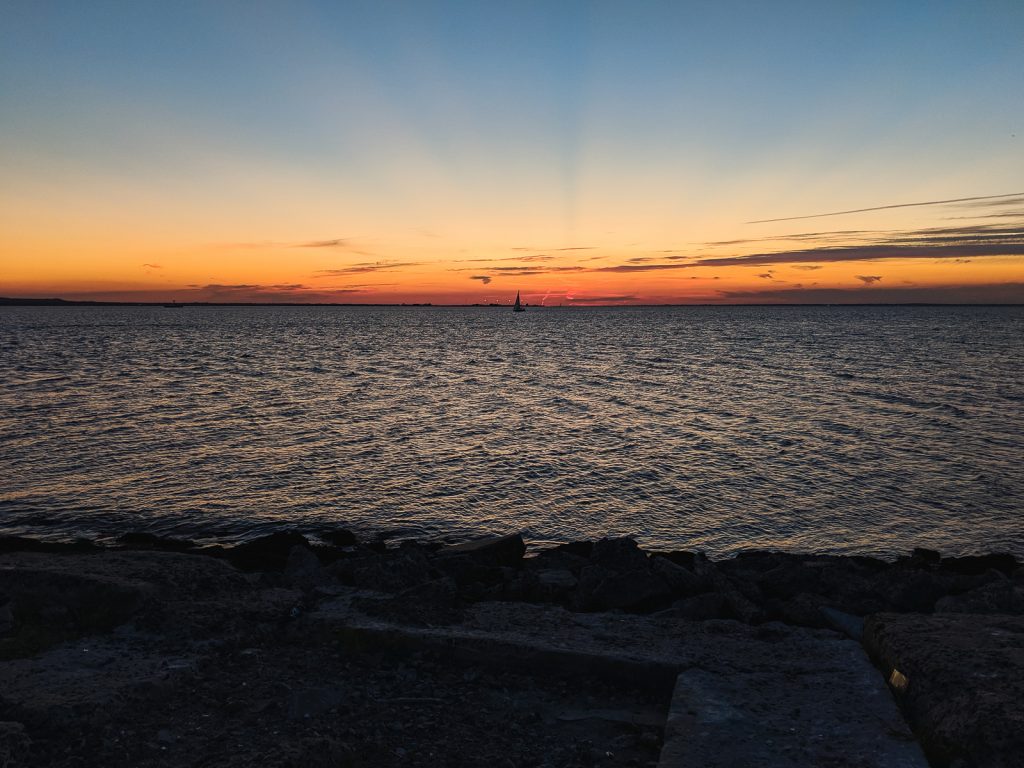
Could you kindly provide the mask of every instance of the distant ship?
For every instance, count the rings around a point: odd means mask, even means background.
[[[180,308],[184,305],[177,304],[175,299],[171,304],[164,304],[163,307],[166,308]]]
[[[513,308],[514,312],[522,312],[526,310],[522,305],[520,299],[520,295],[517,290],[517,294],[514,306]]]

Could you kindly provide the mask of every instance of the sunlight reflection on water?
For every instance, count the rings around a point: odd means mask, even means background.
[[[171,535],[230,540],[285,526],[348,525],[367,533],[393,529],[403,536],[457,539],[487,531],[523,530],[535,542],[633,533],[650,547],[699,548],[718,555],[749,547],[891,554],[918,544],[956,553],[1004,549],[1024,554],[1024,376],[1024,309],[1004,307],[728,307],[507,310],[478,308],[4,308],[0,317],[0,531],[53,536],[108,536],[139,527]]]

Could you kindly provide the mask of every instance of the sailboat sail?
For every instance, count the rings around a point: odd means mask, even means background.
[[[520,295],[517,290],[517,294],[514,306],[514,312],[520,312],[525,311],[521,303],[520,299]]]

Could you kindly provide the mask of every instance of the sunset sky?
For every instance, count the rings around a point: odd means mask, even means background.
[[[0,7],[0,295],[149,301],[510,302],[518,289],[533,304],[942,301],[1024,302],[1024,2],[938,2],[490,2],[145,2],[6,0]]]

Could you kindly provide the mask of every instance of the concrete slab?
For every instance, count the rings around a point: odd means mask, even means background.
[[[880,614],[867,619],[863,642],[889,679],[914,730],[928,754],[937,765],[958,764],[979,768],[1007,768],[1024,766],[1024,616],[954,614]]]
[[[811,766],[902,768],[927,768],[927,762],[879,677],[866,660],[849,653],[850,668],[842,672],[814,670],[815,658],[806,658],[807,671],[797,675],[772,670],[740,672],[711,669],[690,669],[679,675],[666,726],[659,768],[703,767],[756,768]]]

